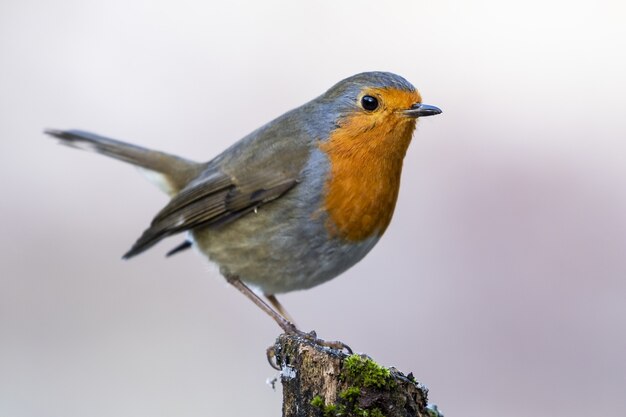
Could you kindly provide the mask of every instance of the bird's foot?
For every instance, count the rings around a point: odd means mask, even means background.
[[[352,349],[346,344],[340,341],[329,341],[318,338],[316,333],[314,330],[310,332],[304,332],[298,329],[292,324],[293,327],[285,330],[287,334],[295,335],[316,345],[321,346],[340,351],[349,355],[353,353]],[[276,354],[274,346],[267,347],[266,353],[268,361],[271,367],[277,370],[282,370],[281,366],[276,361]]]
[[[329,341],[318,338],[314,330],[310,332],[305,332],[295,329],[294,334],[317,345],[326,347],[337,350],[342,351],[347,354],[353,354],[352,350],[349,346],[344,343],[340,341]]]

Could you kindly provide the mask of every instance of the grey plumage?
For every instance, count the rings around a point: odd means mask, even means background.
[[[378,235],[347,245],[337,237],[329,236],[326,224],[328,215],[319,209],[330,167],[327,157],[318,147],[319,142],[327,139],[343,115],[357,111],[357,96],[364,87],[391,87],[414,92],[414,87],[401,77],[387,72],[359,73],[338,83],[321,96],[279,117],[246,136],[209,162],[200,163],[81,131],[49,130],[45,131],[67,145],[91,150],[138,166],[162,175],[166,190],[172,197],[171,201],[157,214],[150,225],[124,257],[129,258],[146,250],[167,236],[188,231],[198,249],[219,265],[224,274],[238,276],[242,281],[260,288],[268,295],[311,287],[333,278],[359,261],[379,239]]]
[[[80,130],[64,130],[46,129],[45,133],[59,139],[62,144],[75,148],[92,151],[132,164],[144,169],[165,175],[166,182],[165,186],[171,189],[170,194],[175,194],[186,185],[201,172],[205,165],[170,154],[141,147]]]

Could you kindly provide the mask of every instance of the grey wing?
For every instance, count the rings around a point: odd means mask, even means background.
[[[278,198],[292,188],[298,183],[297,178],[290,178],[283,175],[278,175],[272,178],[256,178],[243,184],[238,184],[229,176],[219,171],[204,173],[203,178],[190,184],[172,199],[155,217],[150,226],[122,258],[128,259],[148,249],[165,237],[178,233],[200,227],[211,226],[219,226],[235,220],[247,214],[263,204]]]

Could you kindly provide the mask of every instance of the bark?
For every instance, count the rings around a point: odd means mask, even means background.
[[[427,389],[413,378],[412,374],[405,375],[394,368],[383,368],[365,355],[351,355],[320,345],[299,336],[283,334],[278,338],[274,347],[276,362],[281,369],[281,381],[283,385],[283,417],[332,417],[336,416],[381,417],[427,417],[442,416],[437,410],[436,406],[427,407]]]

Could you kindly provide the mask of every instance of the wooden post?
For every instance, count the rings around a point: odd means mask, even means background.
[[[427,407],[427,389],[416,381],[411,374],[405,375],[393,368],[383,368],[365,355],[349,355],[317,344],[299,336],[283,334],[279,336],[274,347],[276,358],[276,362],[281,369],[281,381],[283,385],[283,417],[384,417],[443,417],[437,410],[436,406]]]

